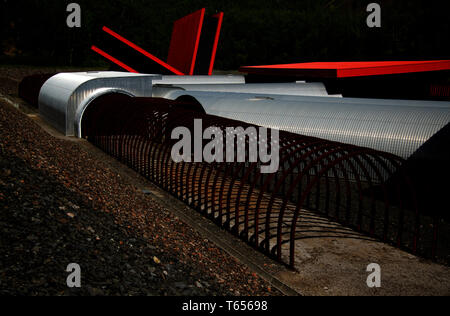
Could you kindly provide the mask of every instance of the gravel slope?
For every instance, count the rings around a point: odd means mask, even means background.
[[[278,295],[268,284],[213,244],[204,239],[196,232],[110,169],[107,164],[97,160],[77,143],[56,139],[50,136],[25,115],[0,101],[0,258],[0,294],[51,295]],[[66,288],[67,265],[73,262],[80,264],[82,271],[82,289],[70,289]]]

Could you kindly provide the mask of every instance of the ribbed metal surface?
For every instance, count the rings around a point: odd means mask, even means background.
[[[95,98],[101,95],[111,93],[122,93],[131,96],[151,96],[152,92],[152,80],[161,78],[161,76],[136,74],[121,72],[82,72],[78,73],[61,73],[52,77],[42,86],[39,97],[39,109],[41,116],[45,119],[57,129],[69,136],[79,136],[80,122],[84,111],[91,101]]]
[[[298,82],[296,83],[273,83],[251,84],[177,84],[173,84],[173,86],[189,91],[218,92],[245,93],[258,93],[280,95],[321,96],[328,96],[328,94],[324,84],[320,83],[312,83]],[[169,88],[166,86],[158,86],[160,85],[154,87],[154,95],[163,96],[160,89]]]
[[[436,133],[450,122],[450,102],[387,100],[335,98],[299,96],[282,96],[263,94],[248,94],[184,91],[174,91],[166,95],[170,99],[176,99],[184,95],[189,95],[198,100],[208,114],[239,120],[249,123],[306,135],[370,148],[390,153],[407,158]]]
[[[316,238],[366,238],[356,231],[430,258],[449,258],[448,237],[449,227],[443,220],[445,211],[439,213],[429,207],[429,203],[419,203],[421,197],[427,200],[431,197],[416,187],[410,179],[417,172],[412,168],[403,169],[404,160],[394,155],[365,148],[280,131],[276,140],[262,139],[255,134],[247,138],[262,148],[267,149],[267,143],[271,143],[271,152],[275,149],[278,153],[273,156],[279,162],[271,174],[263,173],[261,167],[264,163],[260,159],[244,162],[222,162],[221,158],[211,163],[201,160],[193,163],[195,154],[184,148],[185,161],[175,162],[173,158],[173,145],[179,141],[171,137],[172,131],[179,126],[186,127],[192,136],[196,134],[194,120],[201,119],[203,129],[212,128],[226,136],[228,127],[259,128],[243,122],[206,114],[198,110],[190,103],[151,98],[129,98],[118,95],[108,95],[97,99],[86,111],[83,130],[83,136],[96,145],[220,226],[266,254],[293,266],[298,263],[295,252],[303,250],[295,245],[298,240]],[[238,150],[236,145],[230,148],[223,141],[214,151],[232,153],[236,158]],[[250,143],[244,154],[250,158]],[[430,187],[437,184],[435,180],[425,184]],[[447,177],[437,173],[445,182]]]
[[[219,75],[209,76],[205,75],[193,76],[182,76],[164,75],[158,80],[154,80],[154,84],[170,84],[174,85],[183,84],[197,84],[195,85],[202,84],[245,84],[245,77],[238,75]]]

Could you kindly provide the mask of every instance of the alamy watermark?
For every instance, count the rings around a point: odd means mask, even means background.
[[[225,162],[231,163],[236,162],[241,163],[245,162],[256,163],[261,162],[261,173],[274,173],[278,171],[279,165],[279,131],[275,129],[269,129],[263,127],[249,127],[245,129],[242,127],[229,127],[224,130],[217,127],[209,127],[203,131],[203,124],[201,119],[194,119],[194,135],[191,135],[191,130],[186,127],[178,127],[173,130],[171,136],[172,140],[179,140],[172,148],[171,156],[174,162],[205,162],[209,163],[218,162],[218,163]],[[204,140],[211,141],[203,147]],[[192,159],[192,146],[194,154]],[[269,130],[270,130],[270,142],[269,139]]]
[[[81,288],[81,268],[79,264],[75,263],[72,263],[67,266],[66,271],[66,272],[70,273],[66,279],[66,283],[69,288]]]
[[[67,5],[66,11],[70,13],[67,18],[66,23],[69,28],[75,28],[73,27],[80,28],[81,26],[81,8],[79,4],[77,3],[71,3]]]
[[[381,6],[377,3],[370,3],[367,7],[366,11],[370,13],[366,21],[368,27],[371,28],[381,28]]]
[[[366,272],[370,272],[366,282],[368,287],[371,288],[380,288],[381,286],[381,269],[380,265],[375,263],[372,263],[367,266]]]

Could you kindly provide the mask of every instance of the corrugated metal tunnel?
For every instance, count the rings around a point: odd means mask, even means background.
[[[376,238],[424,256],[447,258],[449,225],[439,215],[420,208],[419,195],[409,174],[405,174],[403,169],[404,159],[391,154],[370,149],[287,132],[280,132],[280,168],[275,174],[264,174],[260,172],[261,161],[254,163],[222,163],[218,162],[176,163],[172,160],[171,151],[175,141],[171,139],[171,133],[175,127],[185,126],[194,134],[193,120],[202,119],[203,127],[217,127],[225,131],[226,127],[258,127],[254,125],[207,114],[198,104],[154,98],[131,98],[119,95],[106,95],[95,100],[86,111],[82,124],[83,136],[100,148],[117,158],[218,224],[270,256],[294,266],[295,262],[295,241],[304,238]]]
[[[87,138],[101,149],[117,158],[221,226],[229,230],[253,246],[272,256],[293,266],[295,262],[295,241],[304,238],[330,237],[341,238],[376,238],[417,254],[449,262],[450,226],[448,222],[446,184],[442,185],[448,179],[450,162],[448,153],[450,112],[450,102],[350,99],[329,96],[320,84],[301,83],[268,85],[264,84],[245,85],[240,77],[196,78],[94,72],[90,73],[62,74],[50,78],[40,90],[39,107],[42,116],[63,133]],[[279,146],[280,152],[279,171],[269,175],[259,172],[263,161],[242,163],[213,162],[175,163],[171,156],[173,141],[170,134],[175,127],[183,126],[194,132],[194,119],[202,119],[204,128],[213,127],[226,131],[226,127],[258,128],[262,126],[281,130]],[[251,138],[244,136],[247,146]],[[260,142],[258,146],[268,146]]]
[[[450,122],[450,102],[361,99],[319,97],[241,93],[229,93],[194,91],[185,91],[174,89],[163,94],[165,98],[176,100],[182,96],[189,95],[197,100],[209,114],[291,132],[301,135],[306,135],[370,148],[391,153],[407,159],[429,139]]]
[[[92,101],[102,95],[112,93],[122,93],[131,96],[152,96],[152,80],[161,79],[161,76],[155,75],[147,75],[117,72],[94,72],[62,73],[53,76],[46,81],[40,90],[39,97],[39,111],[40,115],[58,130],[68,136],[80,136],[80,128],[79,123],[86,108]]]

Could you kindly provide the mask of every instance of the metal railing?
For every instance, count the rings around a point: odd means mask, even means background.
[[[438,254],[439,218],[432,218],[420,210],[416,200],[417,194],[408,176],[402,169],[403,159],[394,155],[366,148],[280,131],[279,136],[279,171],[272,174],[263,174],[260,170],[261,162],[228,163],[224,162],[173,162],[171,153],[175,140],[170,139],[173,129],[182,126],[187,128],[194,134],[194,119],[202,119],[203,128],[216,127],[224,131],[226,127],[240,127],[247,128],[253,126],[242,122],[205,114],[201,107],[191,102],[182,102],[151,98],[132,98],[122,95],[108,95],[96,99],[86,110],[82,123],[83,136],[107,153],[116,158],[219,225],[266,254],[294,268],[295,262],[296,240],[323,237],[376,239],[433,259]]]

